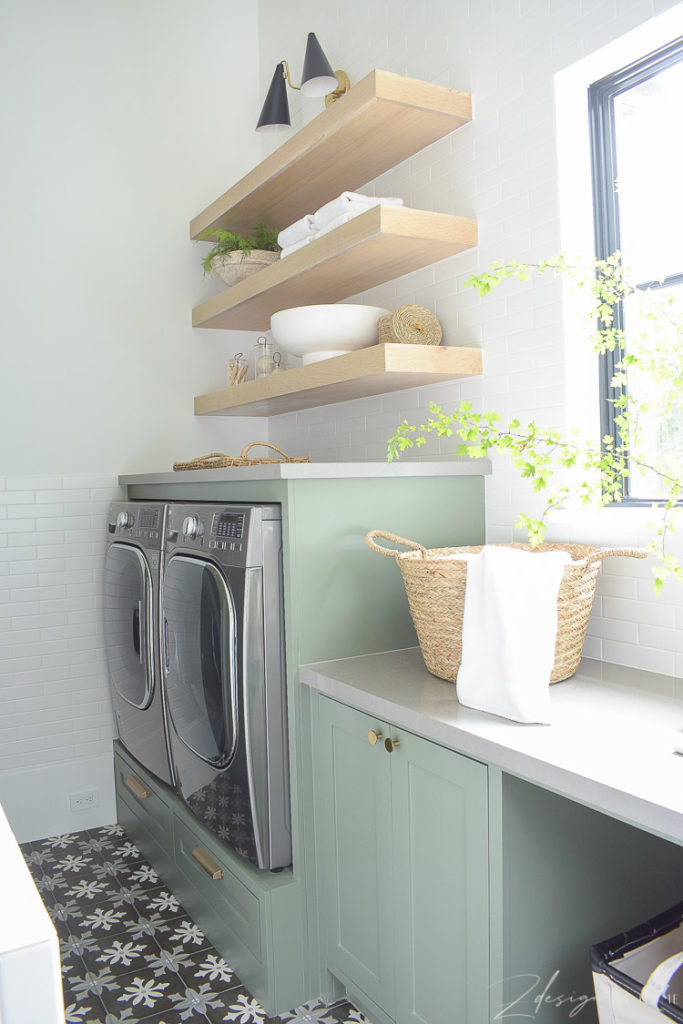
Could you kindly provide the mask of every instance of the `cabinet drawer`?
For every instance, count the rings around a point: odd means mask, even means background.
[[[115,778],[117,795],[153,837],[162,849],[169,849],[171,844],[171,815],[170,808],[160,795],[160,793],[145,773],[118,754],[115,758]]]
[[[174,822],[174,851],[177,865],[212,909],[257,958],[261,960],[260,904],[258,899],[233,873],[225,860],[206,844],[203,838],[176,818]]]

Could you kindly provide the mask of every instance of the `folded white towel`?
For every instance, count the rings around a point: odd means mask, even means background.
[[[484,546],[481,552],[468,558],[463,624],[462,660],[457,679],[456,690],[459,701],[466,706],[524,723],[550,723],[550,705],[549,682],[553,664],[557,627],[557,597],[565,564],[571,559],[568,551],[530,552],[503,546]]]
[[[395,197],[372,197],[358,193],[345,191],[338,197],[318,209],[313,216],[315,227],[318,231],[331,221],[335,220],[339,217],[348,214],[358,214],[376,205],[403,206],[403,200]]]
[[[280,253],[280,259],[284,258],[292,253],[297,251],[307,245],[317,237],[316,235],[312,235],[303,239],[302,239],[283,248]]]
[[[278,235],[277,240],[279,245],[284,249],[300,241],[309,239],[314,233],[316,229],[314,225],[313,216],[307,214],[281,231]]]
[[[355,212],[350,212],[339,216],[328,222],[318,230],[316,237],[320,237],[349,221],[355,219],[359,212],[366,212],[364,211],[370,208],[364,207],[361,211]]]

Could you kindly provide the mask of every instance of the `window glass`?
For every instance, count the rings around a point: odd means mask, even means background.
[[[593,84],[589,91],[592,133],[596,255],[603,259],[620,250],[627,282],[638,290],[617,309],[616,326],[623,329],[625,354],[645,356],[652,351],[662,317],[651,318],[653,307],[665,308],[670,320],[683,317],[683,193],[681,189],[683,162],[683,134],[677,129],[683,104],[683,38]],[[641,367],[627,366],[623,385],[639,439],[639,455],[646,464],[654,463],[663,471],[683,455],[683,402],[680,396],[670,405],[662,403],[663,388]],[[612,386],[618,353],[603,356],[602,381],[602,431],[620,443],[613,400],[618,393]],[[659,475],[633,463],[623,496],[628,499],[652,501],[661,496]]]

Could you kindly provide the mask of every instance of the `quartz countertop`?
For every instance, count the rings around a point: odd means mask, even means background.
[[[121,486],[145,484],[248,482],[254,481],[283,480],[374,478],[395,478],[462,475],[467,476],[490,475],[491,465],[489,460],[464,458],[445,461],[428,461],[406,460],[390,464],[386,462],[286,463],[217,469],[128,474],[121,475],[118,480]]]
[[[425,667],[418,647],[403,650],[301,666],[301,681],[317,691],[402,728],[670,840],[683,845],[683,757],[673,751],[683,744],[683,680],[585,659],[573,678],[551,686],[552,725],[523,725],[459,705],[455,685],[432,676]]]

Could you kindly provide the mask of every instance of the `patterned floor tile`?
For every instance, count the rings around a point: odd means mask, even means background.
[[[141,916],[157,915],[170,922],[180,917],[187,918],[187,914],[177,898],[168,889],[162,888],[147,893],[136,902],[136,906]]]
[[[176,969],[187,986],[195,988],[199,985],[208,984],[214,992],[224,992],[232,988],[240,987],[241,983],[230,966],[213,948],[210,947],[199,953],[190,954],[185,953],[182,962]]]
[[[93,972],[106,968],[117,977],[133,973],[139,974],[149,970],[149,957],[158,957],[159,949],[153,938],[146,936],[131,937],[128,933],[109,939],[101,939],[92,947],[83,951],[82,958],[87,969]]]
[[[159,930],[157,941],[166,948],[179,945],[190,953],[198,952],[211,947],[211,944],[199,927],[188,916],[181,916],[169,921],[164,921]]]
[[[340,1005],[336,1005],[329,1010],[330,1015],[340,1024],[370,1024],[364,1016],[351,1004],[345,1001]]]
[[[227,992],[222,996],[215,996],[214,1005],[205,1012],[211,1024],[222,1024],[226,1022],[234,1024],[268,1024],[272,1021],[282,1024],[281,1018],[270,1018],[255,998],[244,988],[240,986]]]
[[[86,910],[92,906],[114,901],[120,897],[120,887],[116,881],[110,878],[94,876],[79,877],[75,876],[65,882],[65,888],[61,887],[59,891],[64,893],[65,899],[74,899]]]
[[[169,972],[160,977],[155,977],[144,971],[136,973],[128,974],[119,978],[117,984],[99,993],[106,1010],[114,1014],[126,1009],[131,1010],[137,1020],[141,1021],[150,1016],[155,1016],[176,1009],[184,1009],[181,1004],[185,997],[185,986],[177,974]]]
[[[73,918],[69,920],[69,933],[74,938],[91,936],[99,940],[112,937],[131,932],[139,923],[139,917],[134,908],[127,905],[116,908],[109,902],[88,907],[79,919]]]
[[[22,844],[23,853],[60,938],[67,1024],[367,1024],[361,1014],[350,1004],[341,1002],[330,1007],[313,1002],[276,1018],[269,1018],[181,905],[120,826],[115,825]]]
[[[65,989],[65,1016],[66,1024],[104,1024],[105,1016],[105,1010],[99,998],[95,997],[80,1001],[68,996]]]

